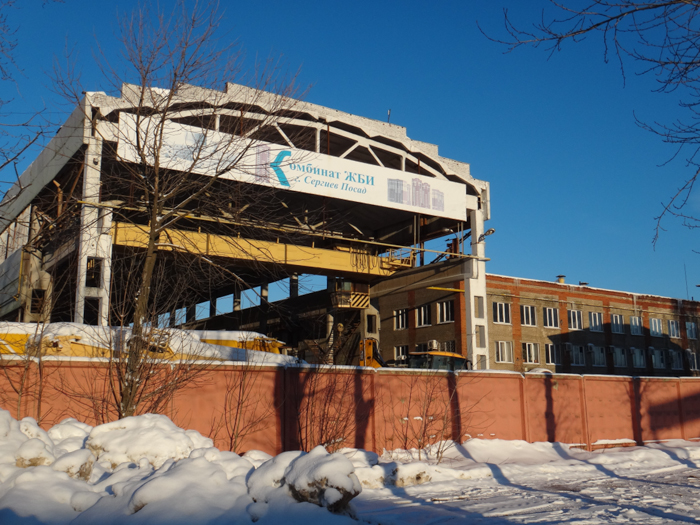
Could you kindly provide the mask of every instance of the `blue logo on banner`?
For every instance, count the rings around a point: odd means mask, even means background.
[[[291,156],[291,151],[286,150],[279,152],[275,160],[269,164],[277,176],[279,181],[282,186],[291,187],[280,165],[284,160],[287,157]]]

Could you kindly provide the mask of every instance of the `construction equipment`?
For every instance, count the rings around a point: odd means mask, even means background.
[[[456,371],[469,369],[468,365],[469,361],[464,356],[456,353],[436,350],[432,350],[424,352],[414,352],[409,354],[408,359],[403,360],[406,364],[398,364],[395,362],[392,364],[388,364],[383,360],[379,351],[378,341],[375,339],[368,338],[362,340],[360,344],[360,366],[364,366],[376,368],[387,367],[397,367],[415,369],[446,370]]]

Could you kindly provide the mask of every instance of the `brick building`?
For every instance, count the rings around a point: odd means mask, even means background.
[[[525,371],[540,369],[569,373],[678,376],[698,374],[698,324],[700,317],[700,302],[594,288],[586,285],[567,285],[562,278],[555,282],[490,275],[486,275],[486,298],[475,296],[468,308],[473,309],[473,332],[468,334],[464,323],[466,303],[463,292],[464,266],[461,262],[448,261],[403,272],[373,287],[372,294],[380,312],[381,346],[384,359],[400,359],[409,352],[436,348],[458,352],[468,357],[474,368]]]

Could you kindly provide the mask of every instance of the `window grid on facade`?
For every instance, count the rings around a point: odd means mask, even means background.
[[[599,332],[603,332],[603,317],[601,312],[589,312],[589,327],[590,331]]]
[[[576,366],[585,366],[585,356],[584,347],[576,345],[576,346],[571,347],[571,365]]]
[[[455,353],[456,351],[456,345],[454,340],[449,340],[451,341],[447,341],[443,342],[443,351]]]
[[[631,335],[643,335],[643,331],[642,318],[639,316],[630,316],[630,331]]]
[[[402,345],[398,346],[394,346],[394,359],[397,360],[406,360],[408,357],[408,345]]]
[[[658,369],[666,369],[665,357],[664,353],[662,349],[658,349],[650,348],[650,352],[652,360],[652,364],[653,368]]]
[[[536,343],[522,343],[523,362],[530,364],[539,364],[539,345]]]
[[[415,346],[415,351],[418,352],[428,352],[428,344],[426,343],[417,343]]]
[[[437,302],[438,323],[445,323],[454,321],[454,301],[452,300]]]
[[[662,320],[659,318],[650,318],[650,332],[651,336],[659,337],[663,335],[663,331]]]
[[[407,328],[408,324],[408,312],[406,309],[394,310],[394,330],[402,330]]]
[[[580,310],[567,310],[569,329],[572,330],[583,330],[582,313]]]
[[[624,333],[624,319],[623,315],[617,314],[611,314],[611,329],[612,333],[620,334]]]
[[[689,339],[693,339],[693,340],[697,339],[697,323],[693,322],[686,322],[686,330],[687,338]]]
[[[495,356],[495,361],[498,363],[513,363],[513,358],[512,341],[495,341],[495,348],[496,349]]]
[[[633,361],[633,368],[646,368],[645,357],[642,349],[636,348],[632,348],[631,350]]]
[[[678,350],[670,350],[671,368],[675,370],[682,370],[683,366],[682,353]]]
[[[559,328],[559,313],[557,308],[543,307],[543,323],[544,327],[549,328]]]
[[[627,367],[627,359],[624,348],[618,347],[613,347],[613,361],[615,367]]]
[[[416,308],[416,327],[422,327],[431,325],[431,315],[430,304],[426,304]]]
[[[688,357],[689,366],[690,370],[698,370],[698,365],[697,354],[691,350],[687,348],[686,353]]]
[[[510,303],[503,303],[493,302],[493,323],[509,324],[511,323],[510,316]]]
[[[668,320],[668,329],[669,337],[674,338],[680,338],[680,326],[679,321],[675,320]]]
[[[551,365],[561,365],[561,354],[559,345],[551,344],[545,344],[545,360],[546,364]]]
[[[521,319],[521,324],[525,326],[536,326],[536,310],[535,306],[529,305],[520,305]]]
[[[598,367],[602,367],[606,366],[605,348],[600,346],[591,345],[592,357],[592,362],[593,366]]]

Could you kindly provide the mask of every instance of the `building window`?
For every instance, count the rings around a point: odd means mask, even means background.
[[[624,333],[624,317],[619,314],[611,314],[611,329],[612,333],[620,334]]]
[[[559,313],[557,308],[552,308],[545,307],[543,310],[543,321],[544,327],[551,328],[559,328]]]
[[[691,350],[687,348],[686,353],[688,357],[689,366],[690,370],[698,370],[698,365],[697,354]]]
[[[395,346],[394,349],[394,359],[398,361],[399,360],[407,360],[408,358],[408,345],[401,345],[399,346]]]
[[[536,310],[535,306],[529,305],[520,305],[521,321],[522,326],[536,326]]]
[[[624,348],[617,347],[613,347],[613,359],[615,367],[627,367],[627,357]]]
[[[631,350],[633,361],[633,368],[645,368],[646,366],[644,353],[643,353],[642,349],[635,348],[631,348]]]
[[[418,343],[417,345],[416,343],[415,350],[417,352],[428,352],[428,344],[426,343]]]
[[[683,365],[682,354],[680,350],[670,350],[671,368],[674,370],[683,370]]]
[[[102,259],[96,258],[88,257],[87,261],[85,287],[101,288],[102,264]]]
[[[593,366],[598,367],[602,367],[606,366],[605,347],[599,346],[591,345]]]
[[[650,347],[649,350],[651,355],[653,368],[658,369],[666,369],[665,356],[663,350]]]
[[[496,341],[495,344],[496,351],[495,354],[495,361],[498,363],[513,363],[513,355],[512,342],[508,341]]]
[[[579,310],[568,310],[568,322],[570,330],[579,330],[583,329],[582,316],[582,312]]]
[[[559,345],[551,344],[545,344],[545,348],[546,364],[551,365],[561,365],[561,354]]]
[[[583,346],[573,346],[571,350],[571,364],[574,366],[585,366],[585,355]]]
[[[597,332],[603,332],[603,318],[601,312],[589,312],[589,327],[590,331]]]
[[[445,341],[443,344],[443,349],[445,352],[449,352],[456,353],[456,345],[454,340],[449,340],[451,341]]]
[[[83,323],[87,325],[91,325],[96,326],[100,324],[100,298],[92,297],[85,297],[84,302],[84,306]]]
[[[454,322],[454,301],[452,300],[437,302],[438,323]]]
[[[35,314],[39,314],[43,312],[44,308],[45,301],[46,291],[42,289],[32,289],[32,293],[30,307],[30,313]]]
[[[650,332],[651,336],[659,337],[663,335],[662,321],[658,318],[650,318]]]
[[[431,317],[430,304],[426,304],[416,308],[416,326],[419,327],[427,326],[431,325]]]
[[[679,321],[675,320],[668,320],[668,332],[670,337],[673,338],[680,338],[680,328]]]
[[[407,328],[408,324],[408,312],[406,309],[394,310],[394,330],[402,330]]]
[[[643,331],[642,318],[639,316],[630,316],[630,331],[631,335],[643,335]]]
[[[510,316],[510,303],[503,303],[493,302],[493,323],[509,324],[511,323]]]
[[[687,338],[690,339],[697,339],[697,324],[694,322],[686,322],[686,328]]]
[[[484,301],[483,297],[479,296],[474,296],[474,314],[475,318],[483,319],[485,317],[484,306]]]
[[[486,348],[486,332],[485,327],[480,325],[476,325],[475,330],[476,346],[479,348]]]
[[[373,314],[368,314],[366,318],[367,322],[367,332],[373,334],[377,333],[377,316]]]
[[[525,363],[532,364],[539,364],[539,345],[536,343],[522,343],[522,347],[523,359]]]

